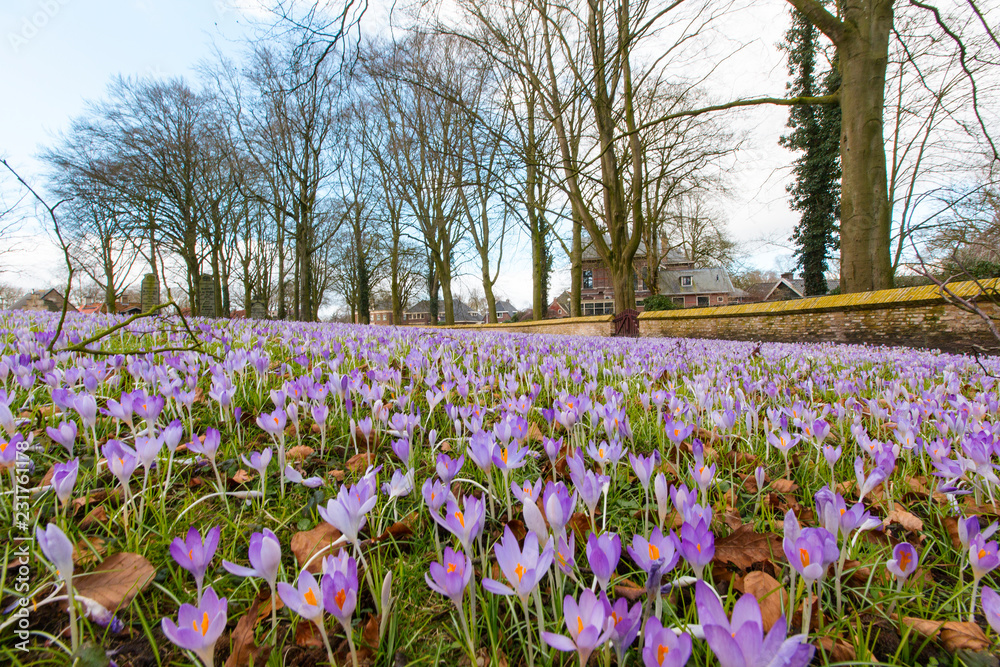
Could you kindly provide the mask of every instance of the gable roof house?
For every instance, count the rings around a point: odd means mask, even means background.
[[[547,308],[546,317],[550,319],[556,319],[569,317],[571,312],[570,303],[571,296],[569,290],[566,290],[552,301]]]
[[[405,310],[402,325],[427,326],[431,324],[429,301],[425,299]],[[476,324],[482,322],[482,314],[470,308],[459,299],[454,299],[453,305],[455,324]],[[445,322],[444,306],[443,301],[439,301],[437,323],[441,324]]]
[[[39,290],[28,293],[13,304],[11,310],[22,310],[56,312],[61,312],[63,305],[64,299],[61,293],[55,289]],[[78,312],[76,308],[70,302],[67,308],[67,312]]]
[[[736,301],[743,292],[734,287],[726,269],[721,267],[699,268],[679,249],[669,251],[661,260],[658,269],[659,294],[671,296],[676,303],[686,308],[727,305]],[[610,273],[591,246],[582,254],[583,284],[581,295],[584,316],[614,314],[613,288]],[[634,258],[633,284],[638,312],[642,312],[644,300],[654,294],[647,284],[646,259],[645,249],[640,247]]]
[[[519,311],[510,301],[500,299],[495,301],[495,308],[498,323],[509,322],[515,318]],[[487,322],[489,318],[484,314],[484,318],[480,321]],[[456,320],[457,318],[457,311],[456,313]]]
[[[769,302],[803,298],[805,294],[805,282],[803,278],[795,279],[793,273],[783,273],[778,280],[757,283],[748,287],[746,302]],[[828,292],[839,287],[839,280],[827,280]]]

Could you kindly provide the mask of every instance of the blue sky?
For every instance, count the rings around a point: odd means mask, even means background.
[[[257,0],[0,0],[0,90],[5,91],[0,107],[0,154],[34,183],[41,183],[38,164],[33,157],[91,101],[101,99],[111,79],[117,75],[195,78],[196,64],[212,56],[213,44],[230,54],[240,51],[238,41],[253,32],[246,13]],[[747,111],[738,121],[753,129],[752,145],[742,152],[733,197],[723,204],[735,237],[748,240],[769,229],[786,238],[796,218],[787,208],[784,187],[788,174],[789,154],[776,146],[777,136],[783,131],[784,114],[773,111]],[[726,69],[727,74],[716,82],[713,93],[724,100],[746,94],[783,94],[785,66],[775,48],[787,21],[786,3],[773,0],[765,11],[745,12],[722,31],[726,38],[751,44]],[[34,233],[21,245],[29,251],[3,257],[17,273],[0,275],[0,279],[29,289],[54,284],[62,272],[58,253],[45,236]],[[530,302],[530,266],[511,258],[500,282],[499,293],[523,307]],[[785,251],[764,248],[756,262],[764,269],[775,268]],[[375,3],[365,19],[369,30],[386,26],[386,13]],[[558,271],[553,282],[557,291],[569,285],[568,272]],[[473,284],[478,273],[471,265],[463,282]],[[525,256],[512,248],[504,257]],[[254,10],[250,18],[266,18],[260,10]],[[6,186],[9,201],[10,179],[0,179]]]

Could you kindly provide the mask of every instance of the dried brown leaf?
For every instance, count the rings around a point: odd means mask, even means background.
[[[231,651],[224,667],[249,667],[252,661],[253,665],[262,665],[266,663],[271,651],[272,646],[257,646],[255,641],[254,630],[260,618],[259,612],[260,598],[255,598],[250,607],[239,620],[231,635]]]
[[[305,445],[298,445],[289,449],[286,453],[286,460],[303,460],[316,451],[312,448]]]
[[[346,467],[351,471],[355,473],[360,473],[365,471],[367,467],[374,464],[375,458],[375,454],[372,452],[362,452],[351,457],[346,463]]]
[[[831,662],[846,663],[853,662],[856,658],[856,654],[853,646],[842,639],[825,636],[819,638],[817,643],[819,648],[829,656]]]
[[[958,621],[938,621],[913,617],[903,617],[902,623],[924,637],[933,638],[938,638],[946,649],[951,652],[956,652],[960,650],[981,651],[989,647],[990,643],[980,627],[974,623]]]
[[[299,532],[292,536],[290,544],[291,551],[295,556],[299,567],[303,567],[310,558],[319,551],[327,547],[342,536],[339,530],[326,523],[322,522],[312,530]],[[320,572],[322,560],[326,555],[333,555],[337,553],[342,545],[330,549],[326,549],[321,557],[313,559],[307,568],[311,573]]]
[[[754,532],[752,523],[748,523],[735,530],[727,536],[716,541],[714,560],[723,563],[728,563],[742,570],[748,570],[755,564],[782,559],[783,555],[780,537],[772,533],[758,533]]]
[[[883,527],[886,527],[893,523],[897,523],[903,526],[904,529],[910,532],[921,532],[923,529],[923,521],[908,511],[899,503],[894,503],[894,509],[889,512],[883,522]]]
[[[783,614],[783,607],[787,605],[787,594],[779,582],[769,575],[760,571],[754,571],[747,574],[743,579],[743,591],[754,596],[757,600],[760,606],[764,631],[769,631]]]
[[[92,571],[73,577],[73,584],[77,594],[94,600],[112,612],[125,606],[151,582],[156,573],[155,569],[143,556],[134,553],[122,552],[113,555],[106,559]]]

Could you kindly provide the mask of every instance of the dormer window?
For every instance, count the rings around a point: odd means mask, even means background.
[[[683,287],[691,287],[693,284],[693,276],[680,276],[680,285]]]

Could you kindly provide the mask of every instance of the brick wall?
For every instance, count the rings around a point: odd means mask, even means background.
[[[974,345],[1000,353],[1000,345],[980,318],[945,303],[936,286],[920,287],[752,304],[642,313],[639,317],[641,337],[678,337],[783,342],[825,342],[878,344],[940,349],[947,352],[964,353]],[[514,331],[518,332],[594,336],[610,336],[612,315],[490,325],[469,325],[452,327],[456,329]],[[949,285],[959,295],[968,296],[978,293],[974,282]],[[1000,290],[1000,278],[986,283],[987,287]],[[984,304],[995,317],[1000,318],[1000,309]]]
[[[449,328],[465,330],[482,331],[509,331],[521,333],[533,333],[556,334],[586,336],[609,336],[611,332],[612,315],[594,316],[499,324],[457,325]]]
[[[640,332],[643,337],[681,337],[784,342],[828,342],[880,344],[939,349],[950,352],[968,352],[973,345],[995,349],[1000,345],[980,318],[945,303],[936,286],[920,287],[784,301],[679,311],[646,312],[640,315]],[[955,292],[964,296],[975,294],[978,288],[972,283],[958,283],[950,286]],[[1000,288],[1000,280],[993,280],[990,285]],[[1000,316],[1000,311],[991,306],[993,316]]]

